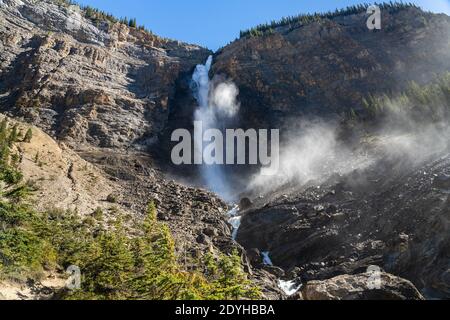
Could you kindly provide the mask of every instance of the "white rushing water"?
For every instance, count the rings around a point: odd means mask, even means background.
[[[223,125],[223,121],[234,117],[237,113],[239,109],[239,105],[236,100],[238,93],[237,87],[231,82],[224,82],[212,84],[209,78],[209,74],[212,63],[212,56],[209,56],[204,65],[197,65],[192,77],[194,85],[193,92],[198,104],[197,108],[194,115],[194,121],[201,121],[203,131],[210,129],[215,129],[224,130]],[[205,183],[210,190],[218,194],[225,200],[232,201],[232,190],[227,183],[225,174],[221,165],[210,165],[202,164],[200,171]],[[235,205],[227,214],[229,217],[229,222],[233,228],[232,233],[232,239],[236,240],[241,223],[242,218],[239,214],[239,206]],[[279,280],[279,287],[288,295],[293,295],[299,290],[300,286],[297,286],[294,281],[287,281]],[[203,136],[199,139],[195,139],[194,153],[198,155],[200,154],[203,160]],[[261,252],[264,264],[273,266],[269,252]]]
[[[205,64],[196,66],[195,70],[192,76],[193,85],[193,93],[198,103],[198,106],[194,114],[194,120],[196,123],[201,122],[203,132],[209,129],[215,129],[224,131],[224,124],[235,116],[239,110],[239,103],[237,102],[238,88],[230,81],[210,81],[209,74],[213,60],[212,56],[209,56]],[[233,189],[228,185],[224,171],[223,165],[213,164],[205,164],[212,162],[206,161],[209,155],[204,155],[204,143],[203,136],[195,138],[194,152],[197,156],[204,160],[200,168],[201,175],[208,189],[218,194],[226,201],[233,201]],[[232,235],[233,240],[236,240],[239,228],[241,224],[241,216],[239,216],[239,208],[236,204],[228,213],[229,221],[233,228]],[[206,141],[208,145],[213,144],[214,146],[215,141]]]
[[[301,285],[297,285],[295,281],[287,281],[279,279],[278,281],[278,285],[281,290],[288,296],[292,296],[293,295],[299,291],[301,287]],[[273,266],[273,263],[270,258],[270,252],[266,251],[267,252],[261,252],[261,254],[263,258],[263,264],[271,266]]]
[[[230,218],[229,222],[232,226],[233,227],[232,238],[234,240],[236,240],[241,223],[241,216],[238,216]]]
[[[210,86],[209,73],[212,63],[212,56],[209,56],[205,64],[203,65],[197,65],[193,74],[192,79],[195,82],[196,86],[194,93],[196,99],[199,104],[200,109],[208,108],[209,94]]]
[[[241,220],[242,218],[243,217],[239,216],[239,206],[236,205],[226,214],[230,217],[228,221],[231,225],[233,229],[232,232],[232,239],[235,240],[236,240],[238,233],[239,228],[241,224]]]
[[[286,295],[291,296],[298,292],[301,287],[301,285],[298,285],[294,282],[296,281],[289,281],[279,280],[278,283],[279,288],[283,291]]]
[[[271,266],[273,266],[273,264],[270,258],[270,252],[266,251],[268,252],[261,252],[261,254],[263,258],[263,264]]]
[[[237,98],[239,91],[232,81],[210,81],[209,74],[213,60],[210,55],[204,65],[197,65],[192,76],[193,85],[193,93],[198,103],[198,106],[194,114],[194,122],[201,123],[203,133],[208,129],[215,129],[219,130],[223,133],[225,129],[224,124],[235,116],[239,110],[239,105]],[[234,191],[227,182],[226,176],[223,169],[223,165],[217,164],[204,164],[207,163],[212,163],[212,156],[207,154],[203,154],[205,150],[204,143],[214,146],[215,140],[203,142],[203,135],[195,138],[194,153],[199,159],[203,159],[203,163],[200,168],[202,177],[207,187],[212,191],[218,194],[227,201],[232,201]]]
[[[205,64],[203,65],[197,65],[192,77],[192,79],[195,84],[194,91],[194,95],[198,103],[198,106],[194,115],[194,121],[201,121],[203,130],[214,129],[218,126],[216,115],[213,109],[210,105],[209,101],[211,86],[209,77],[209,73],[212,62],[212,56],[209,56]],[[201,167],[201,174],[205,184],[207,185],[210,190],[220,195],[224,198],[227,198],[228,194],[226,194],[228,188],[225,183],[225,178],[219,165],[207,165],[203,164]],[[196,154],[200,154],[203,160],[203,136],[199,139],[195,139],[194,152]]]

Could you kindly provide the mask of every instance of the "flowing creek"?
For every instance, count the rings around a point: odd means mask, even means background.
[[[233,207],[227,214],[229,218],[228,222],[230,223],[233,229],[232,232],[232,238],[235,242],[236,240],[241,223],[242,216],[239,213],[239,205],[234,205]],[[287,296],[291,296],[300,291],[301,285],[299,285],[293,280],[288,281],[279,279],[278,282],[278,286]],[[261,253],[263,265],[273,266],[273,263],[270,257],[270,251],[265,251]]]
[[[193,93],[198,103],[198,107],[195,112],[194,117],[195,121],[201,121],[204,127],[208,129],[213,128],[220,128],[221,118],[220,113],[217,106],[228,109],[226,113],[232,118],[238,110],[234,107],[235,104],[233,95],[226,95],[224,100],[229,103],[220,103],[216,105],[210,101],[211,96],[216,95],[209,78],[209,73],[212,63],[212,56],[210,56],[204,65],[198,65],[193,74],[192,79],[195,84]],[[230,199],[230,189],[226,182],[225,176],[221,167],[217,165],[203,165],[201,167],[201,173],[204,181],[210,190],[220,195],[225,199]],[[242,217],[240,213],[240,209],[238,205],[234,205],[227,213],[228,221],[232,227],[232,239],[236,241],[241,223]],[[293,281],[286,281],[279,279],[278,284],[279,288],[288,296],[295,294],[301,288]],[[264,265],[273,266],[269,251],[261,252],[261,258]],[[195,146],[196,152],[201,152],[204,148],[201,140],[199,144]],[[228,102],[233,100],[233,104]]]

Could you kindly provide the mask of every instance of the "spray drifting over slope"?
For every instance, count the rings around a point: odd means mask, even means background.
[[[287,184],[291,184],[297,186],[301,186],[309,182],[314,181],[318,183],[335,173],[345,174],[357,168],[362,168],[370,164],[371,159],[360,152],[353,150],[340,142],[337,133],[338,129],[336,124],[332,121],[326,121],[318,119],[303,119],[292,125],[282,146],[280,146],[280,163],[278,172],[272,176],[266,176],[259,174],[254,175],[250,180],[248,186],[248,191],[260,193],[264,194]]]
[[[203,130],[216,129],[224,131],[225,122],[233,118],[239,110],[239,104],[237,101],[238,89],[235,84],[230,81],[210,80],[209,73],[212,62],[212,56],[209,56],[204,65],[197,65],[192,77],[194,88],[193,87],[194,95],[198,103],[198,107],[195,112],[194,117],[194,121],[198,121],[202,123]],[[226,200],[232,200],[232,194],[229,186],[226,180],[222,166],[218,165],[208,165],[204,163],[201,167],[201,174],[207,187],[221,196]],[[198,139],[195,139],[194,153],[203,155],[203,149],[202,136]],[[210,141],[211,143],[216,141]]]
[[[370,167],[375,168],[379,162],[390,161],[398,164],[400,169],[405,170],[420,164],[428,159],[450,151],[450,128],[448,124],[447,105],[443,96],[436,93],[436,99],[423,107],[425,111],[420,109],[412,102],[404,97],[394,98],[383,104],[384,113],[377,126],[369,131],[364,130],[365,134],[359,136],[357,143],[348,143],[339,138],[340,124],[334,121],[319,119],[302,119],[291,125],[286,139],[280,149],[280,169],[276,175],[268,177],[256,174],[250,180],[247,190],[255,194],[260,193],[264,194],[289,185],[300,187],[311,182],[318,185],[336,174],[345,175],[356,170],[363,170]],[[419,111],[423,113],[429,109],[433,111],[435,116],[418,116]]]

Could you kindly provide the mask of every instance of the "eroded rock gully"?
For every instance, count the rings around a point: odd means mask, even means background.
[[[445,154],[437,160],[431,160],[417,167],[403,170],[401,163],[386,163],[384,167],[379,164],[362,171],[356,171],[344,176],[336,176],[322,184],[314,184],[289,191],[283,189],[263,198],[259,198],[253,208],[244,213],[237,239],[248,251],[254,248],[269,252],[273,264],[283,268],[285,277],[307,285],[311,281],[324,281],[344,274],[350,276],[365,273],[370,266],[379,266],[382,270],[409,280],[428,298],[449,298],[450,239],[449,230],[450,215],[448,182],[450,178],[450,156]]]

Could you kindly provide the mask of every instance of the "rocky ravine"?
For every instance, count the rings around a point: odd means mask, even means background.
[[[352,277],[327,280],[342,275],[358,275],[366,272],[370,266],[379,266],[382,270],[409,280],[428,298],[448,299],[450,295],[450,195],[450,157],[448,153],[443,153],[412,167],[405,159],[396,158],[378,162],[365,169],[356,169],[348,174],[331,176],[324,184],[312,181],[303,187],[287,185],[265,197],[256,198],[253,207],[244,213],[237,240],[248,250],[269,252],[273,264],[283,269],[280,275],[299,284],[304,284],[303,293],[309,296],[327,286],[336,287],[340,282],[343,287],[350,286],[349,290],[329,294],[343,299],[357,291],[352,289],[352,281],[363,282]],[[376,296],[387,298],[394,293],[389,288],[383,288]],[[374,292],[365,292],[363,296],[369,299]],[[362,293],[365,285],[357,286]]]
[[[263,270],[253,270],[243,248],[231,239],[232,228],[228,223],[228,205],[213,194],[206,191],[185,186],[165,178],[162,172],[151,167],[151,159],[145,154],[118,154],[117,151],[95,150],[78,154],[69,148],[65,143],[56,141],[37,127],[33,127],[32,143],[18,143],[16,152],[20,155],[19,167],[24,176],[24,181],[30,181],[36,189],[29,200],[36,210],[72,210],[87,218],[98,208],[102,209],[105,223],[111,223],[119,219],[124,220],[128,231],[133,232],[132,226],[145,218],[145,210],[149,201],[153,200],[158,208],[158,219],[168,224],[175,238],[177,256],[197,258],[205,253],[210,252],[214,254],[229,253],[236,248],[241,254],[244,267],[254,281],[261,286],[264,298],[277,299],[282,297],[282,292],[277,288],[275,276]],[[22,283],[12,282],[0,283],[0,299],[49,299],[65,286],[65,279],[63,274],[48,273],[39,283],[33,282]],[[24,132],[29,128],[28,124],[18,122],[10,118],[9,122],[13,124],[18,123],[20,131]],[[110,195],[114,197],[114,201],[109,200]],[[0,115],[0,121],[5,116]]]
[[[1,52],[0,77],[0,110],[17,119],[21,119],[42,129],[58,142],[44,143],[42,152],[44,163],[57,162],[55,156],[46,152],[45,148],[53,144],[59,155],[75,151],[105,176],[105,183],[116,187],[102,188],[105,193],[113,189],[123,205],[133,212],[140,212],[150,198],[161,204],[161,216],[182,215],[184,206],[191,202],[186,212],[196,212],[191,206],[204,213],[213,208],[212,215],[220,215],[218,209],[226,210],[226,205],[211,194],[182,186],[174,182],[166,181],[153,163],[151,155],[140,151],[150,149],[157,143],[159,131],[165,126],[169,107],[168,102],[174,94],[176,80],[185,73],[190,73],[194,67],[205,59],[209,51],[200,47],[164,39],[118,23],[113,25],[101,24],[97,26],[81,16],[76,7],[61,6],[54,1],[32,1],[4,0],[0,7],[0,48]],[[84,165],[74,162],[69,166],[66,159],[64,166],[65,175],[75,177]],[[79,206],[66,198],[67,205]]]

